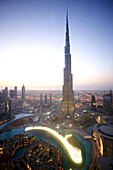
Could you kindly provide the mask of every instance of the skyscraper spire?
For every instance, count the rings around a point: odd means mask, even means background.
[[[69,41],[69,34],[68,21],[68,12],[67,10],[66,23],[66,46],[70,46]]]
[[[65,51],[65,62],[64,75],[64,79],[63,94],[62,107],[62,111],[63,115],[73,117],[75,111],[74,100],[74,96],[72,79],[71,68],[71,57],[70,50],[69,35],[68,17],[68,12],[67,10],[66,23],[66,36]]]

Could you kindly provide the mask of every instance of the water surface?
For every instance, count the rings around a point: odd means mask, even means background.
[[[1,139],[11,138],[15,135],[20,134],[24,134],[29,136],[33,136],[32,135],[36,137],[36,141],[40,139],[47,141],[52,144],[56,146],[61,152],[63,157],[62,156],[63,164],[63,168],[67,169],[72,168],[74,170],[76,170],[77,169],[76,164],[74,167],[71,163],[68,158],[68,156],[62,145],[60,144],[58,140],[49,133],[44,131],[37,130],[33,130],[31,131],[25,132],[25,129],[23,128],[20,128],[16,129],[12,129],[1,134],[0,135],[0,139],[3,140]],[[78,141],[82,143],[85,149],[85,160],[86,160],[83,167],[82,166],[81,170],[86,170],[89,164],[90,163],[91,163],[90,155],[91,153],[91,146],[89,141],[84,140],[78,135],[73,133],[77,139]],[[20,157],[25,149],[23,148],[21,148],[16,152],[15,157],[16,158]],[[60,129],[56,130],[61,133],[70,133],[65,131],[64,131]]]

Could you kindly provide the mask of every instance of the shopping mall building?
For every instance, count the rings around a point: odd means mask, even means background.
[[[113,159],[113,127],[112,125],[104,124],[96,124],[93,129],[93,137],[96,142],[97,147],[99,155],[98,156],[108,157],[112,159]]]

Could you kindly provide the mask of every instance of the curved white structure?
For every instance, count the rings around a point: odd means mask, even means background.
[[[65,135],[65,139],[69,139],[67,138],[72,137],[72,134],[67,134],[69,135]]]
[[[70,137],[71,135],[71,134],[65,138],[66,137],[64,137],[60,134],[54,130],[47,127],[39,126],[34,126],[30,127],[26,127],[25,130],[25,131],[34,130],[44,130],[50,133],[59,139],[67,150],[70,156],[74,163],[79,164],[83,163],[82,162],[82,157],[81,150],[78,148],[73,146],[67,141],[67,137]]]

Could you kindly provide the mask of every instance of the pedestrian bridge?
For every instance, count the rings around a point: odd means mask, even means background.
[[[48,132],[55,136],[63,145],[67,150],[69,155],[74,163],[79,164],[83,163],[82,162],[82,154],[81,149],[77,147],[70,144],[67,139],[68,138],[73,135],[71,134],[65,135],[65,137],[60,134],[56,131],[50,128],[42,126],[30,126],[32,127],[27,127],[26,126],[25,131],[36,130],[43,130]]]

